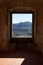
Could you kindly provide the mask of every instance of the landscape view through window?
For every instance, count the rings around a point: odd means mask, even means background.
[[[12,13],[12,37],[15,38],[32,38],[32,13]]]

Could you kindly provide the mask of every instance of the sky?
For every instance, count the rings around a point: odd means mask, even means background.
[[[14,14],[16,13],[12,14],[12,23],[14,24],[27,21],[32,22],[32,14]]]

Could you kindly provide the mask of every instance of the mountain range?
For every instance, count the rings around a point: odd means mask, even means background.
[[[25,21],[27,22],[22,22],[14,24],[12,24],[12,36],[15,37],[32,37],[32,24],[33,23],[29,22]]]
[[[19,22],[21,23],[17,23],[12,25],[14,30],[14,28],[20,28],[27,27],[31,28],[32,27],[32,23],[30,22]]]

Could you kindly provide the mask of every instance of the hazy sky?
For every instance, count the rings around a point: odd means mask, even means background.
[[[27,21],[32,22],[32,14],[12,14],[12,23],[18,23]]]

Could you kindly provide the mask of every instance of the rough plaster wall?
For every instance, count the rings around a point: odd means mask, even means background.
[[[0,34],[0,48],[2,49],[6,49],[7,43],[7,32],[8,34],[7,29],[7,10],[13,9],[15,7],[28,7],[36,10],[36,27],[37,25],[36,30],[36,38],[35,42],[38,46],[38,47],[43,53],[43,0],[7,0],[3,2],[0,4],[0,29],[1,27]]]
[[[0,7],[0,29],[1,29],[0,33],[1,37],[0,35],[1,39],[0,44],[1,45],[1,49],[5,49],[6,47],[7,34],[7,30],[6,21],[6,8],[2,7],[1,9]]]

